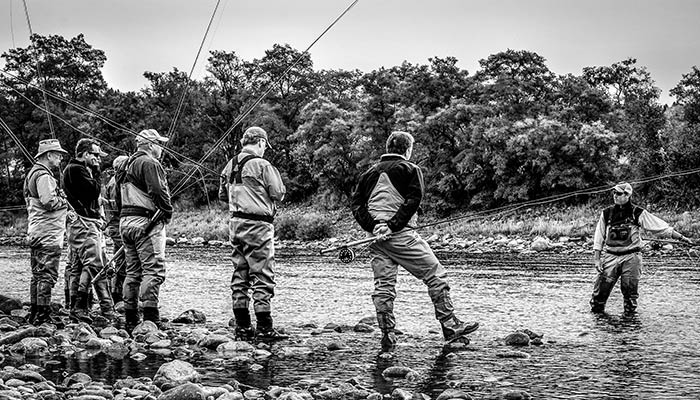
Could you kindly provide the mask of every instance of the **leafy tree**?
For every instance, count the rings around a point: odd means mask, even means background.
[[[693,66],[690,72],[682,75],[682,79],[680,81],[669,93],[677,98],[673,104],[682,107],[684,118],[688,123],[695,124],[700,124],[700,70],[697,66]]]
[[[479,61],[481,68],[476,74],[475,79],[484,86],[481,103],[491,105],[497,113],[511,120],[519,120],[525,118],[546,115],[553,99],[555,76],[548,68],[543,57],[533,52],[522,50],[518,51],[509,49],[504,52],[497,53]]]

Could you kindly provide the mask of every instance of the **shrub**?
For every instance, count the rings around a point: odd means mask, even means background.
[[[275,230],[277,235],[279,239],[284,240],[291,240],[296,239],[296,229],[299,222],[300,216],[284,214],[275,219]]]
[[[296,229],[296,235],[298,239],[305,240],[318,240],[328,238],[334,236],[334,225],[333,220],[329,217],[319,213],[312,212],[312,213],[305,214],[299,218],[299,222]]]
[[[275,219],[275,228],[278,238],[282,240],[295,240],[295,239],[307,241],[328,238],[334,236],[334,222],[331,217],[315,212],[293,215],[285,214]]]

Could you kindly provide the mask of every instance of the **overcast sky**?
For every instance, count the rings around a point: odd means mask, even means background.
[[[661,102],[671,103],[668,92],[692,66],[700,64],[700,0],[360,0],[352,10],[310,50],[315,69],[359,69],[366,72],[407,62],[425,65],[431,57],[457,57],[460,67],[474,73],[479,67],[478,60],[508,49],[533,51],[544,57],[550,70],[557,74],[580,74],[584,66],[608,65],[632,57],[647,68],[662,91]],[[69,39],[82,32],[90,45],[106,52],[107,60],[103,73],[109,85],[122,90],[137,90],[145,86],[144,71],[163,72],[176,68],[189,72],[217,0],[26,0],[33,31],[42,35],[59,34]],[[194,76],[202,77],[209,50],[234,51],[245,60],[259,58],[276,43],[286,44],[303,51],[352,1],[348,0],[222,0]],[[0,12],[0,50],[29,45],[29,30],[22,0],[2,0]]]

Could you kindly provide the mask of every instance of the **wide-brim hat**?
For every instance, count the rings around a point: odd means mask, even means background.
[[[47,139],[39,142],[39,145],[37,153],[34,158],[38,158],[48,152],[53,151],[66,154],[70,154],[66,150],[61,147],[59,140],[55,139]]]

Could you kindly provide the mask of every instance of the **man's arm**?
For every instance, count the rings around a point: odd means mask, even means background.
[[[220,175],[220,183],[218,192],[218,196],[219,200],[226,203],[229,201],[228,192],[228,182],[231,172],[233,160],[232,158],[226,165],[222,171]]]
[[[596,228],[594,235],[593,248],[594,252],[593,259],[594,265],[596,269],[599,273],[603,271],[602,267],[601,254],[605,237],[606,223],[603,212],[601,212]]]
[[[160,164],[153,162],[146,162],[142,164],[143,168],[143,175],[147,190],[156,207],[163,212],[165,221],[171,218],[173,210],[165,172]]]
[[[41,174],[36,181],[36,186],[40,202],[47,210],[54,211],[67,208],[67,203],[66,199],[58,194],[57,185],[55,179],[47,174]]]
[[[284,185],[280,174],[278,170],[273,166],[269,163],[264,163],[262,172],[263,174],[263,179],[266,185],[266,188],[270,198],[277,202],[281,202],[283,200],[286,193],[286,189]]]

